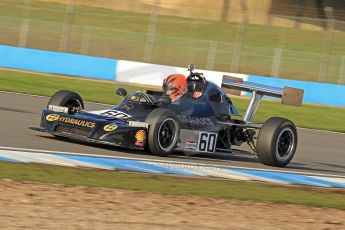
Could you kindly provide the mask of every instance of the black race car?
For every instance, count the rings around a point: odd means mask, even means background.
[[[121,88],[117,89],[116,94],[125,97],[121,103],[107,110],[95,111],[86,111],[81,96],[74,92],[63,90],[59,91],[52,96],[46,108],[42,112],[40,127],[29,127],[35,130],[49,133],[55,136],[69,138],[88,142],[145,150],[156,156],[167,156],[176,150],[189,154],[198,153],[231,152],[234,146],[238,146],[245,142],[252,148],[251,154],[257,155],[262,164],[281,167],[287,165],[293,157],[297,146],[297,133],[295,125],[288,119],[277,117],[273,117],[269,119],[260,127],[253,125],[251,121],[255,113],[261,97],[265,95],[282,98],[284,104],[301,105],[303,94],[302,90],[285,87],[284,89],[246,82],[230,76],[223,76],[222,89],[211,82],[205,80],[203,74],[194,72],[194,66],[190,64],[189,69],[190,73],[187,79],[187,89],[181,97],[175,101],[161,92],[148,90],[144,92],[134,92],[127,95],[126,89]],[[242,119],[234,119],[240,115],[227,93],[237,94],[241,91],[252,92],[252,97],[247,110]],[[199,93],[197,98],[192,96],[197,92]]]

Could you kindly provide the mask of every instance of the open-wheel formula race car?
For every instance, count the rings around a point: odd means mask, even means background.
[[[95,111],[84,111],[84,103],[80,95],[72,91],[62,90],[55,93],[48,102],[47,108],[43,109],[41,118],[40,127],[29,127],[35,130],[49,133],[55,136],[69,138],[87,142],[145,150],[156,156],[168,156],[175,150],[181,151],[189,155],[196,153],[232,152],[234,146],[239,146],[246,142],[251,148],[250,153],[257,156],[263,164],[280,167],[287,165],[293,157],[297,146],[297,131],[294,123],[287,119],[279,117],[273,117],[264,122],[261,127],[255,126],[251,123],[261,99],[264,95],[282,98],[282,103],[298,106],[302,104],[303,90],[286,87],[280,88],[248,82],[239,79],[224,75],[221,87],[205,79],[202,73],[194,72],[194,65],[189,65],[189,76],[183,80],[180,74],[171,75],[164,80],[163,92],[157,91],[133,92],[127,95],[127,91],[122,88],[116,89],[116,94],[125,98],[121,103],[107,110]],[[253,92],[247,109],[242,119],[235,119],[240,115],[227,93],[238,93],[242,91]]]

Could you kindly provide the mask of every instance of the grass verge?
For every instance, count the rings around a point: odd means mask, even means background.
[[[191,196],[192,195],[219,198],[243,200],[248,200],[279,203],[297,204],[320,207],[325,207],[341,209],[345,209],[345,190],[335,189],[326,189],[296,186],[282,186],[265,183],[232,181],[226,180],[218,180],[198,178],[187,178],[175,176],[157,175],[111,171],[91,169],[90,170],[47,165],[27,164],[4,162],[0,162],[0,178],[5,178],[20,181],[38,181],[48,183],[56,183],[74,186],[80,185],[91,187],[100,187],[122,189],[149,192],[156,192],[165,194]]]
[[[78,92],[86,101],[114,104],[118,103],[123,99],[115,94],[116,87],[125,87],[128,91],[139,90],[145,90],[149,87],[119,83],[98,81],[87,79],[50,76],[34,73],[19,72],[13,71],[0,70],[0,90],[40,95],[46,96],[50,96],[57,91],[63,89],[67,89]],[[294,107],[283,105],[275,101],[262,101],[254,120],[261,123],[270,117],[277,116],[285,117],[295,122],[297,126],[315,129],[328,130],[332,131],[345,132],[345,120],[343,116],[345,109],[341,108],[310,105],[304,105],[301,107]],[[244,112],[248,104],[248,99],[232,98],[239,111]]]

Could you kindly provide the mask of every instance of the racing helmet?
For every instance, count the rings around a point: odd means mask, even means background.
[[[170,97],[172,101],[174,101],[181,97],[186,91],[187,89],[187,81],[185,76],[181,74],[173,74],[164,79],[163,84],[163,94]]]

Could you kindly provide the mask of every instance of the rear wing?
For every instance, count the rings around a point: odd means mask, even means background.
[[[263,96],[269,96],[278,98],[282,98],[281,99],[282,104],[285,104],[295,106],[301,106],[303,98],[304,90],[285,86],[284,88],[275,87],[251,82],[243,81],[243,79],[225,75],[224,74],[221,87],[223,88],[225,92],[236,95],[241,95],[241,91],[252,92],[252,96],[251,100],[244,117],[244,121],[249,122],[251,121],[256,111],[259,104],[260,100]]]

